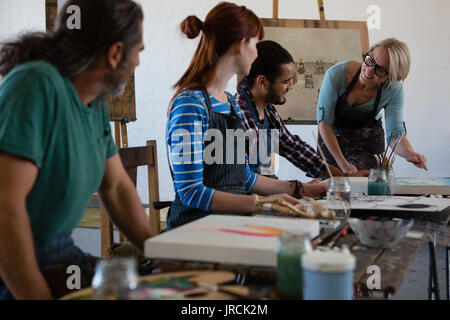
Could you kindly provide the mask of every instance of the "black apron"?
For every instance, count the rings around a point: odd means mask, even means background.
[[[203,94],[205,98],[209,122],[209,129],[216,129],[220,131],[222,135],[224,143],[223,150],[223,164],[208,164],[203,161],[204,170],[203,173],[203,184],[208,187],[221,191],[237,194],[246,194],[246,164],[238,164],[236,148],[237,142],[234,140],[234,160],[233,164],[229,164],[225,163],[227,153],[226,142],[226,130],[231,129],[235,130],[240,129],[245,130],[237,113],[234,99],[227,94],[230,105],[231,115],[214,112],[210,101],[209,94],[203,89]],[[183,205],[177,192],[174,202],[171,204],[167,220],[167,230],[177,227],[205,216],[212,213],[220,214],[220,212],[205,211],[193,208]],[[214,141],[206,141],[205,149],[208,145]]]
[[[333,129],[339,144],[341,150],[346,160],[353,165],[359,170],[374,168],[378,165],[373,154],[380,154],[384,152],[385,144],[384,130],[381,119],[377,120],[375,119],[380,101],[383,85],[381,84],[378,89],[373,112],[366,112],[362,111],[357,107],[350,106],[347,101],[347,97],[356,83],[361,71],[361,67],[353,78],[343,94],[337,100],[335,111],[335,119],[333,125]],[[326,146],[321,136],[319,136],[319,144],[323,151],[326,159],[329,164],[339,167]]]

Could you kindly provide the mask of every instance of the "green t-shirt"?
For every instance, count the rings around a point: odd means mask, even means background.
[[[12,70],[0,85],[0,150],[33,161],[39,170],[35,183],[26,200],[26,204],[35,241],[42,241],[58,235],[70,232],[78,225],[92,196],[100,186],[105,169],[105,160],[116,154],[117,149],[112,138],[107,106],[103,100],[95,100],[87,106],[83,104],[69,79],[62,76],[55,67],[45,61],[36,61],[23,64]]]

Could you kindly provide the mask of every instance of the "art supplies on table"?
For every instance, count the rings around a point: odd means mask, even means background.
[[[302,263],[304,287],[303,288],[303,298],[306,300],[351,300],[353,290],[354,271],[356,264],[356,259],[347,249],[337,250],[335,249],[322,251],[316,250],[310,253],[303,255]]]
[[[450,177],[442,178],[410,178],[407,177],[403,178],[396,178],[394,186],[394,194],[405,194],[416,195],[427,194],[446,195],[450,195]]]
[[[144,255],[148,258],[171,259],[177,260],[211,262],[227,264],[233,264],[257,266],[276,267],[278,238],[282,232],[287,231],[298,233],[307,232],[311,239],[319,235],[319,220],[264,217],[249,217],[230,215],[210,215],[146,240],[144,244]]]
[[[409,196],[369,196],[360,195],[356,196],[353,196],[351,201],[353,210],[378,210],[387,211],[430,212],[438,212],[450,207],[450,199],[442,198],[413,197]],[[318,200],[324,204],[327,200]]]
[[[450,195],[450,177],[436,178],[418,178],[396,177],[392,186],[392,193],[398,195],[422,195],[427,194],[446,195]],[[367,194],[368,192],[368,177],[348,177],[349,180],[352,194],[362,193]],[[323,182],[328,182],[328,180],[324,180]]]
[[[320,228],[323,229],[330,230],[334,230],[339,227],[340,223],[340,221],[338,220],[321,220],[319,221],[320,225]]]
[[[234,299],[248,299],[250,291],[247,287],[234,285],[221,285],[235,280],[236,274],[226,271],[184,271],[149,275],[139,278],[139,285],[136,289],[129,292],[127,296],[121,299],[134,300],[201,300],[206,299],[211,300]],[[61,298],[61,300],[92,300],[93,296],[93,292],[92,288],[87,288],[70,294]]]

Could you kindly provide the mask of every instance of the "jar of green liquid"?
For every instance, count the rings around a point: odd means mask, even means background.
[[[301,260],[302,255],[312,251],[312,248],[308,233],[299,233],[285,232],[280,235],[277,253],[277,288],[280,293],[282,298],[295,299],[302,299],[303,282]]]
[[[388,187],[386,171],[383,169],[370,169],[370,172],[368,180],[368,195],[387,195],[388,193]]]

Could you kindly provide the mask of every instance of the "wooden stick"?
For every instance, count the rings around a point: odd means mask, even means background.
[[[342,235],[348,228],[348,224],[347,222],[343,224],[343,225],[339,231],[333,238],[331,242],[327,244],[327,247],[332,248]]]
[[[359,285],[362,280],[367,276],[367,268],[363,268],[360,274],[356,280],[354,281],[354,285]],[[383,248],[377,252],[377,253],[375,257],[367,266],[374,265],[381,255],[384,253],[385,249]]]
[[[319,9],[320,20],[325,20],[324,7],[323,0],[317,0]]]
[[[330,231],[329,232],[322,235],[314,239],[311,243],[313,247],[315,247],[326,241],[336,234],[336,233],[340,231],[340,228],[337,228],[337,229]]]
[[[385,159],[390,143],[392,136],[393,133],[391,132],[386,148],[385,153],[384,151],[381,167],[382,165],[381,170],[384,167],[386,159]]]
[[[390,160],[389,169],[391,169],[396,158],[396,154],[394,154],[394,157],[393,155],[391,162]]]
[[[222,288],[220,286],[202,282],[195,282],[199,287],[207,291],[214,292],[218,292],[226,294],[234,297],[241,300],[255,300],[258,298],[240,294],[238,293],[228,289]]]
[[[318,137],[315,136],[314,131],[312,133],[316,141],[316,143],[322,158],[326,166],[330,179],[334,177],[333,176],[330,169],[323,152],[319,144]],[[341,204],[344,210],[345,215],[346,215],[347,217],[348,213],[347,209],[339,193],[336,193]]]
[[[278,0],[273,0],[273,19],[278,19],[278,9],[279,5]]]
[[[321,148],[318,141],[318,137],[315,136],[314,132],[313,130],[313,135],[316,141],[317,146],[324,162],[330,178],[334,177],[333,176],[330,169],[325,157]]]
[[[380,168],[380,162],[376,154],[374,154],[374,156],[376,160],[377,164],[377,168]]]
[[[393,148],[388,160],[388,165],[390,160],[390,159],[394,153],[397,146],[400,141],[402,140],[403,136],[402,134],[399,139],[396,142]]]

